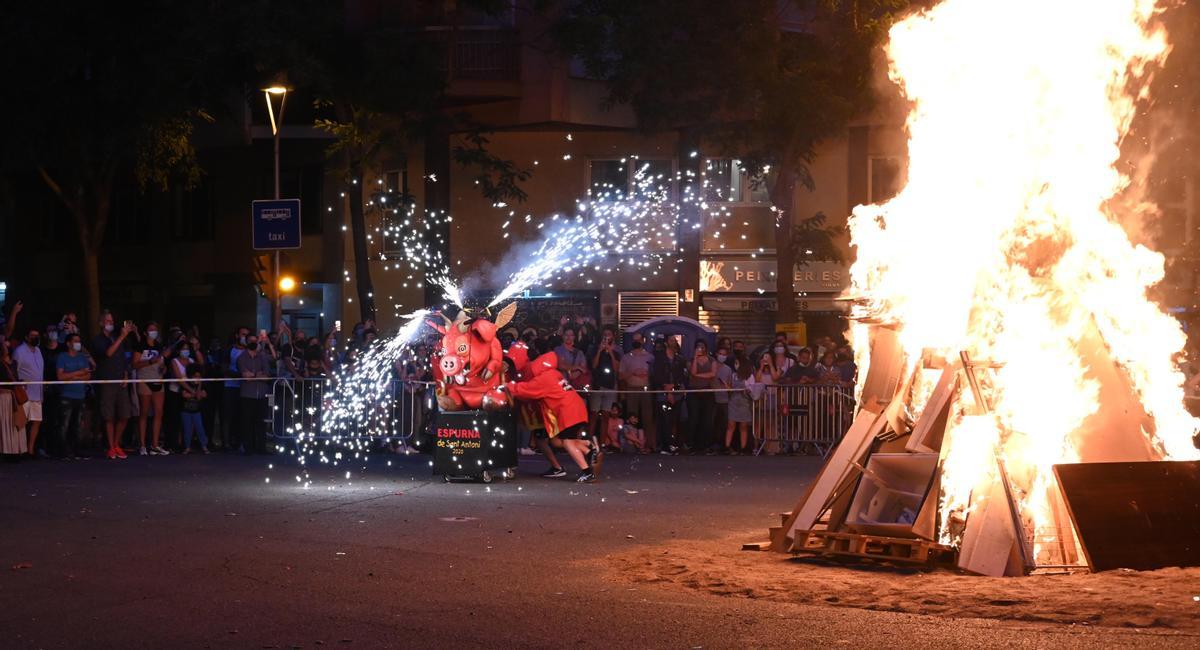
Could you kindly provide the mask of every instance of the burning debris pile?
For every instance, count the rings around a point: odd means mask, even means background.
[[[1130,238],[1133,221],[1153,212],[1118,164],[1121,144],[1142,101],[1150,75],[1170,51],[1153,0],[1108,0],[1083,7],[1068,0],[1020,0],[1008,3],[948,0],[893,27],[888,48],[891,75],[910,101],[908,178],[906,188],[888,203],[856,208],[849,224],[858,259],[852,268],[856,349],[860,349],[859,415],[802,502],[773,537],[773,546],[910,553],[915,558],[956,551],[958,567],[988,575],[1014,575],[1044,567],[1078,566],[1086,559],[1054,474],[1060,464],[1196,459],[1192,438],[1199,424],[1183,407],[1183,376],[1176,363],[1186,340],[1179,323],[1146,296],[1164,276],[1163,256]],[[882,543],[884,537],[919,541]]]

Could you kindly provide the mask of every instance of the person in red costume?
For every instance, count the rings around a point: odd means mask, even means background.
[[[550,351],[539,356],[529,363],[527,370],[528,379],[524,381],[510,381],[503,387],[513,398],[537,403],[540,410],[546,437],[537,439],[539,447],[551,463],[552,471],[558,464],[550,446],[564,449],[581,470],[576,482],[590,482],[594,480],[601,464],[601,457],[598,444],[594,444],[588,431],[588,415],[585,402],[556,369],[558,363],[556,355]]]

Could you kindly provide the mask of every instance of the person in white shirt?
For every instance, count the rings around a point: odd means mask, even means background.
[[[28,398],[23,406],[28,424],[28,438],[27,447],[29,455],[48,456],[45,450],[37,449],[36,444],[43,418],[43,397],[44,365],[44,359],[41,349],[39,332],[36,327],[31,327],[26,330],[24,342],[13,350],[12,356],[17,369],[17,376],[20,381],[35,382],[26,384],[25,388]]]

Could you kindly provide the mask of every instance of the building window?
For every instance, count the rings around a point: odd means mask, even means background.
[[[381,245],[382,257],[386,259],[400,259],[404,257],[405,239],[411,240],[414,234],[420,232],[417,224],[419,220],[414,209],[415,199],[411,194],[407,169],[403,168],[383,172],[384,190],[378,197],[381,214],[380,225],[382,230]]]
[[[672,197],[675,177],[673,159],[647,159],[631,157],[629,158],[609,160],[599,159],[589,161],[589,175],[588,184],[590,197],[613,200],[620,200],[628,198],[668,200]]]
[[[712,203],[753,204],[765,204],[770,202],[769,193],[769,177],[762,175],[756,178],[750,171],[745,168],[740,160],[734,159],[721,158],[717,159],[706,159],[702,171],[705,201]]]
[[[869,192],[868,201],[873,204],[879,204],[887,201],[894,197],[901,189],[903,180],[902,176],[903,170],[902,159],[895,157],[870,157],[868,161]]]

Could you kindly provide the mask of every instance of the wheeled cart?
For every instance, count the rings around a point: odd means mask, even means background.
[[[515,412],[511,410],[474,410],[464,411],[438,412],[434,424],[433,473],[442,475],[447,482],[454,480],[474,480],[490,484],[496,477],[507,479],[515,478],[518,455],[518,444]]]

